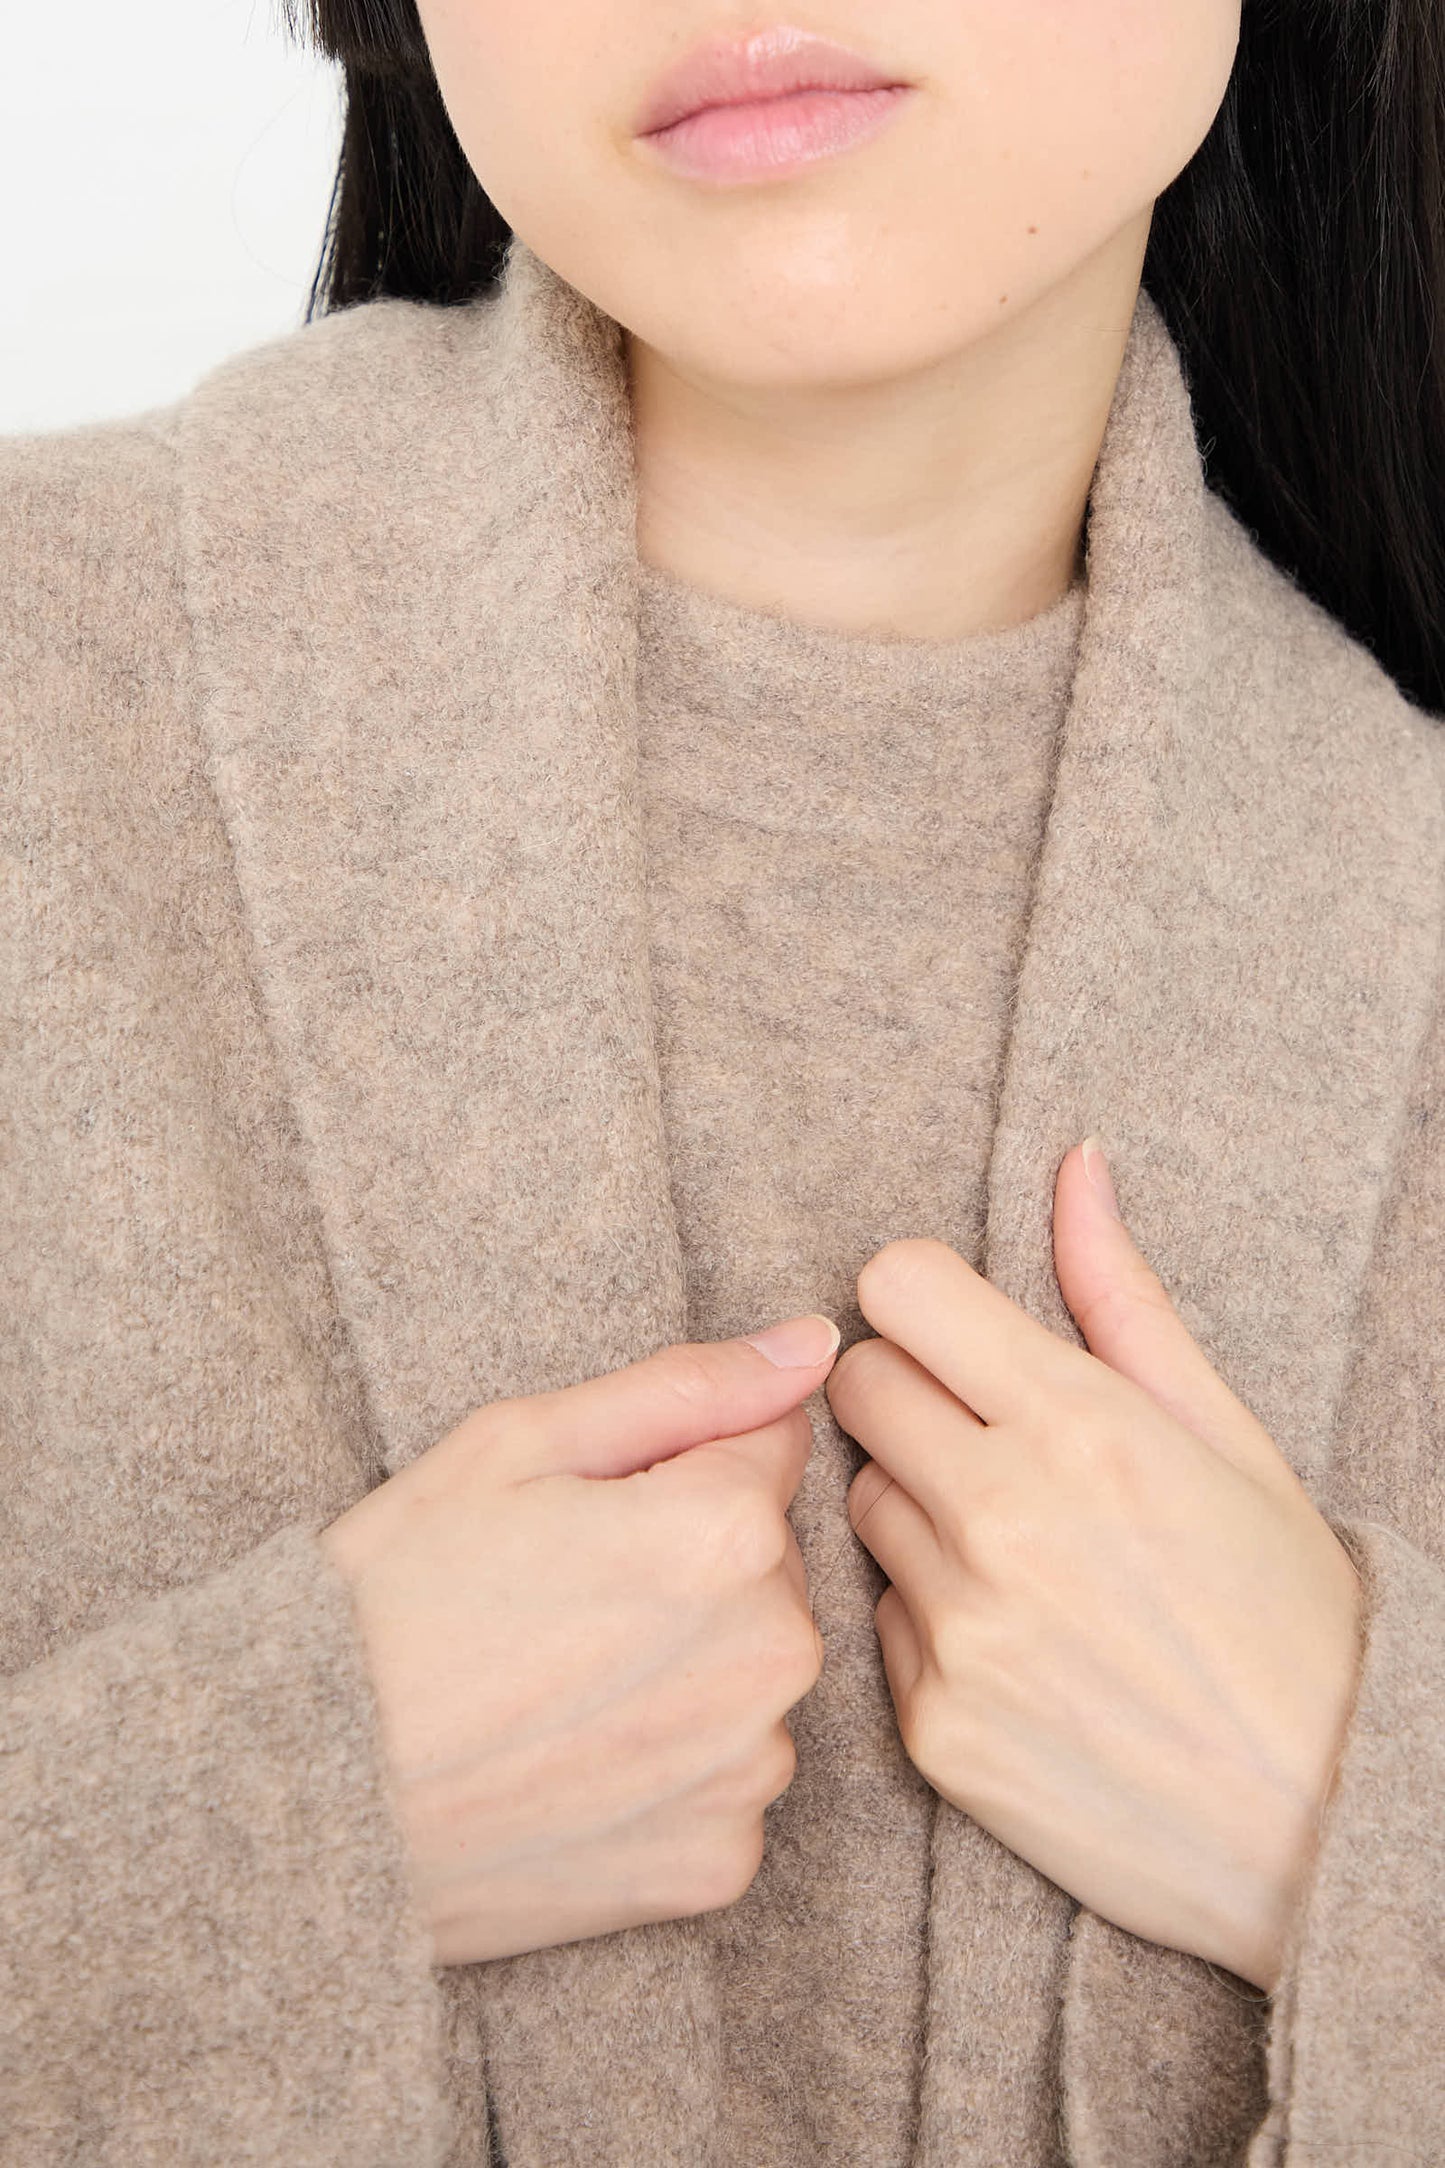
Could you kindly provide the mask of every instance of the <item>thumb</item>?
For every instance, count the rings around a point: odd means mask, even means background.
[[[785,1415],[823,1382],[842,1337],[832,1320],[812,1315],[791,1319],[758,1335],[718,1342],[676,1343],[617,1371],[509,1404],[513,1413],[525,1411],[526,1473],[534,1476],[565,1473],[599,1477],[627,1476],[694,1446],[752,1431]]]
[[[1059,1288],[1093,1355],[1146,1391],[1165,1411],[1244,1470],[1260,1479],[1295,1479],[1262,1425],[1219,1375],[1191,1333],[1122,1218],[1099,1140],[1091,1135],[1065,1157],[1057,1174],[1054,1211],[1054,1256]]]

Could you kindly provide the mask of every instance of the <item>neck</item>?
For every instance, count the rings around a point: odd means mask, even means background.
[[[1073,274],[960,349],[882,382],[724,383],[625,334],[636,455],[638,552],[642,561],[743,606],[779,610],[801,623],[857,634],[946,640],[1011,627],[1041,613],[1064,594],[1080,571],[1088,494],[1137,298],[1148,217],[1124,229]]]

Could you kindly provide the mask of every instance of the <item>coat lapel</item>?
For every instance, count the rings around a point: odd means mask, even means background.
[[[645,943],[632,706],[635,630],[626,511],[631,452],[607,324],[555,282],[543,324],[524,260],[495,331],[487,309],[432,310],[394,302],[331,318],[241,357],[206,380],[186,407],[189,582],[201,639],[207,741],[272,1023],[285,1058],[342,1309],[355,1341],[389,1472],[409,1462],[482,1401],[543,1390],[618,1365],[669,1336],[682,1310],[680,1261],[669,1201]]]
[[[1428,730],[1371,663],[1269,565],[1204,484],[1187,390],[1163,317],[1141,294],[1091,493],[1086,614],[1020,979],[990,1170],[984,1273],[1040,1321],[1082,1346],[1052,1269],[1052,1191],[1059,1160],[1091,1128],[1104,1136],[1127,1222],[1199,1343],[1317,1495],[1325,1481],[1355,1311],[1436,971],[1442,824]],[[1122,1932],[1069,1900],[942,1800],[934,1824],[929,2010],[919,2168],[1053,2158],[1043,2071],[1018,2067],[1019,2040],[1041,2038],[1045,2011],[1062,1995],[1060,2137],[1077,2168],[1234,2160],[1265,2110],[1260,1999],[1232,1974]],[[986,2140],[977,2131],[978,2098],[1014,2106]]]
[[[499,295],[458,310],[376,302],[239,357],[200,385],[183,414],[183,525],[211,774],[232,841],[263,1001],[287,1072],[337,1292],[387,1469],[401,1468],[479,1404],[604,1373],[684,1334],[686,1309],[654,1044],[635,762],[635,511],[630,426],[618,328],[517,241]],[[1058,1160],[1089,1126],[1106,1138],[1127,1219],[1202,1344],[1311,1483],[1323,1478],[1354,1312],[1434,967],[1440,819],[1423,738],[1384,681],[1260,559],[1205,489],[1176,351],[1146,294],[1137,310],[1091,497],[1088,607],[1022,971],[989,1179],[987,1275],[1046,1324],[1077,1341],[1051,1268],[1051,1195]],[[1052,2160],[1056,2056],[1065,2076],[1062,2131],[1080,2164],[1165,2161],[1200,2067],[1256,2115],[1253,2013],[1201,1963],[1109,1929],[943,1801],[935,1817],[928,2022],[917,2161],[925,2168]],[[480,2033],[510,2168],[627,2160],[631,2099],[672,2118],[672,2156],[700,2167],[720,2157],[722,2072],[702,1938],[683,1920],[440,1975],[459,2043]]]
[[[614,329],[523,254],[500,314],[385,304],[334,317],[223,367],[189,401],[184,426],[188,576],[198,632],[210,770],[230,835],[266,1008],[285,1064],[334,1279],[388,1472],[410,1462],[477,1406],[606,1373],[684,1335],[684,1294],[655,1063],[634,768],[631,455]],[[512,2168],[624,2159],[635,2087],[673,2127],[669,2157],[703,2164],[718,2117],[709,1985],[693,1922],[669,1923],[439,1974],[460,2070],[485,2046],[485,2078]]]

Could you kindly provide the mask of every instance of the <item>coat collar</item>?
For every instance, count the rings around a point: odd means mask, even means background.
[[[604,1373],[684,1335],[684,1289],[654,1046],[636,774],[634,469],[619,327],[515,241],[499,293],[456,310],[379,300],[227,362],[196,389],[181,413],[182,519],[207,752],[331,1261],[387,1469],[401,1468],[478,1404]],[[986,1275],[1040,1320],[1077,1342],[1052,1269],[1050,1201],[1058,1160],[1091,1127],[1104,1134],[1128,1222],[1200,1342],[1313,1488],[1324,1483],[1355,1313],[1437,966],[1442,818],[1430,732],[1370,660],[1275,570],[1205,486],[1180,360],[1157,308],[1141,292],[1092,487],[1084,625],[1021,972],[988,1179]],[[977,2132],[1010,2130],[1017,2160],[1046,2145],[1011,2057],[1012,2010],[1064,2000],[1065,2117],[1077,2161],[1152,2160],[1142,2106],[1095,2098],[1091,2073],[1104,2028],[1239,2024],[1237,2001],[1198,2016],[1205,1967],[1108,1929],[951,1807],[936,1815],[920,2168],[995,2158]],[[692,2049],[706,1987],[684,1922],[478,1967],[504,2124],[597,2129],[639,2084],[676,2097],[680,2158],[700,2159],[707,2084]],[[632,2009],[616,2102],[576,2099],[548,2013],[564,1991],[599,2026]],[[637,2015],[649,1966],[667,1983]],[[504,2043],[532,2042],[530,2078]]]

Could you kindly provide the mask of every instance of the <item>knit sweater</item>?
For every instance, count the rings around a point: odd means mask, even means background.
[[[983,1250],[986,1169],[1013,987],[1083,605],[1082,581],[1044,614],[1008,631],[959,640],[870,639],[807,627],[723,601],[644,565],[639,610],[639,749],[652,973],[668,1162],[686,1270],[689,1338],[719,1338],[754,1329],[759,1320],[818,1308],[837,1319],[846,1345],[871,1331],[857,1307],[853,1264],[895,1236],[937,1231],[976,1263]],[[864,1456],[813,1394],[814,1449],[791,1512],[828,1651],[823,1678],[790,1716],[799,1774],[766,1816],[764,1865],[743,1900],[700,1921],[716,2003],[725,2110],[722,2156],[755,2168],[794,2168],[800,2115],[816,2159],[903,2168],[911,2156],[923,2020],[931,1791],[902,1751],[871,1614],[886,1579],[848,1529],[841,1502]]]
[[[881,1131],[849,1013],[792,1042],[811,1089],[767,1109],[772,1162],[715,1221],[754,1230],[751,1263],[720,1259],[690,1201],[768,1068],[692,1080],[670,1032],[693,986],[748,969],[714,906],[737,862],[725,827],[679,925],[652,884],[669,855],[659,730],[694,729],[647,643],[620,329],[518,242],[499,291],[463,309],[371,302],[233,359],[171,409],[0,446],[0,1115],[6,1130],[0,1234],[0,2160],[9,2168],[286,2161],[288,2168],[732,2168],[754,2115],[744,1984],[768,1998],[822,1982],[849,2033],[768,2045],[768,2144],[790,2164],[908,2157],[915,2168],[1311,2168],[1438,2157],[1445,2120],[1445,1739],[1445,1019],[1441,998],[1445,744],[1370,657],[1288,581],[1205,485],[1179,354],[1142,292],[1092,484],[1083,616],[1030,878],[1027,790],[988,889],[1002,922],[973,967],[970,874],[919,822],[891,866],[906,974],[849,971],[846,995],[918,1051],[899,1089],[932,1127]],[[476,1965],[435,1968],[408,1874],[351,1594],[316,1533],[482,1404],[604,1374],[673,1341],[816,1305],[859,1330],[844,1297],[875,1245],[901,1231],[944,1235],[1037,1321],[1079,1345],[1052,1268],[1051,1197],[1060,1159],[1097,1127],[1133,1234],[1209,1359],[1265,1426],[1361,1567],[1364,1664],[1316,1855],[1274,1997],[1099,1918],[899,1766],[862,1617],[872,1579],[845,1522],[846,1454],[829,1431],[795,1508],[830,1658],[794,1717],[800,1753],[759,1880],[737,1906]],[[890,1911],[905,1880],[868,1794],[928,1817],[922,1948]],[[819,1113],[871,1127],[882,1194],[847,1195],[812,1151]],[[852,960],[844,901],[797,876],[814,973],[837,986]],[[757,1042],[810,1013],[774,970],[747,979]],[[836,821],[851,769],[836,751],[792,817]],[[933,748],[965,762],[978,707],[955,706]],[[981,1192],[957,1132],[990,1101]],[[857,1842],[846,1911],[829,1844]],[[1008,883],[1029,879],[1006,967]],[[868,730],[861,680],[833,724]],[[888,808],[854,791],[857,837]]]

